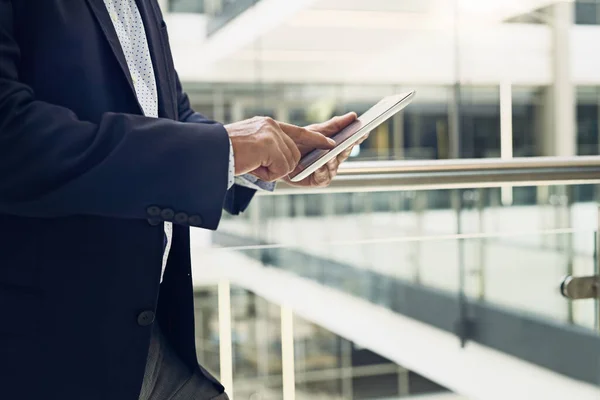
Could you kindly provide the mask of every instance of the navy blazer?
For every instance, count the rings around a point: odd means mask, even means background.
[[[152,324],[156,319],[179,355],[191,369],[197,368],[194,334],[193,299],[189,247],[189,225],[216,230],[223,206],[234,214],[246,208],[254,192],[238,186],[227,192],[229,141],[224,127],[194,112],[182,88],[173,64],[166,27],[156,0],[137,0],[144,21],[158,86],[160,119],[145,118],[136,98],[126,61],[103,0],[0,0],[0,399],[136,400],[142,383]],[[175,222],[173,243],[162,285],[160,281],[164,221]]]

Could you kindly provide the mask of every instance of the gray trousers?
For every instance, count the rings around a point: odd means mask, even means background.
[[[160,329],[159,325],[155,323],[153,329],[144,379],[139,400],[228,400],[227,395],[218,391],[211,382],[198,372],[193,374],[187,366],[183,363],[172,349]]]

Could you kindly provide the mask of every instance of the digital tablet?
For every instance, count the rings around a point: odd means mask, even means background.
[[[288,176],[292,182],[297,182],[302,180],[309,176],[321,167],[357,142],[360,139],[411,103],[415,95],[415,90],[414,91],[386,97],[362,115],[354,122],[338,133],[331,137],[336,143],[336,147],[330,150],[322,150],[318,149],[309,153],[301,159],[297,168]]]

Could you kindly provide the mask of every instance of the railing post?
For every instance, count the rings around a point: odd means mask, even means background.
[[[513,158],[513,141],[512,110],[512,86],[511,82],[502,82],[499,87],[500,95],[500,106],[501,122],[500,126],[501,156],[502,159],[509,159]],[[512,205],[513,201],[513,186],[503,186],[501,189],[501,196],[502,204],[506,206]]]
[[[416,224],[416,230],[415,235],[420,236],[426,234],[424,227],[424,215],[428,193],[419,191],[415,193],[412,203],[413,203],[413,210],[415,214]],[[421,284],[421,271],[422,267],[421,262],[421,254],[422,250],[421,241],[415,241],[411,244],[412,250],[413,248],[412,260],[414,264],[413,268],[414,270],[413,274],[414,284]]]
[[[409,371],[405,368],[398,365],[398,393],[401,398],[408,397],[410,396],[410,378]]]
[[[341,362],[342,366],[341,371],[342,371],[341,376],[342,395],[344,399],[354,399],[353,382],[352,352],[352,344],[350,341],[340,338],[341,342],[340,351],[341,349]]]
[[[458,301],[458,319],[455,327],[455,331],[460,340],[461,346],[465,347],[467,342],[470,338],[473,327],[473,322],[469,315],[466,282],[467,275],[466,262],[466,240],[462,238],[458,240],[458,272],[459,276]],[[456,213],[457,223],[457,234],[463,234],[462,212],[464,208],[463,196],[465,192],[456,189],[453,193],[453,205]]]
[[[478,240],[478,269],[477,273],[478,289],[477,298],[481,300],[485,299],[486,283],[486,258],[488,239],[486,238],[482,238]],[[485,230],[485,189],[479,189],[477,199],[476,197],[478,220],[478,231],[484,234]],[[512,194],[512,187],[509,192]]]
[[[574,198],[573,186],[564,187],[564,208],[563,206],[564,225],[556,228],[563,228],[561,227],[570,228],[572,225],[572,205]],[[574,242],[573,234],[566,234],[565,239],[565,251],[567,262],[567,275],[571,275],[575,272],[573,268],[574,262]],[[569,301],[567,313],[568,320],[572,325],[574,322],[574,310],[573,303]]]
[[[597,216],[597,229],[595,233],[594,269],[594,273],[596,276],[600,276],[600,207],[599,205]],[[595,326],[597,331],[600,332],[600,298],[595,299]]]
[[[232,339],[231,312],[231,291],[229,281],[221,281],[218,285],[218,303],[219,325],[220,374],[220,379],[228,394],[230,399],[233,399],[233,362]]]
[[[293,312],[291,308],[285,305],[281,305],[281,335],[282,357],[283,392],[283,400],[295,400],[295,360],[294,341],[293,318]]]

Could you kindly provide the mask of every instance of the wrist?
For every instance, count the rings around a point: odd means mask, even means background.
[[[252,136],[240,136],[230,135],[231,150],[234,155],[235,171],[235,176],[243,175],[261,166],[259,161],[254,162],[253,159],[259,160],[255,155],[258,154],[258,149],[256,149],[256,142]],[[245,155],[251,155],[250,159]]]

